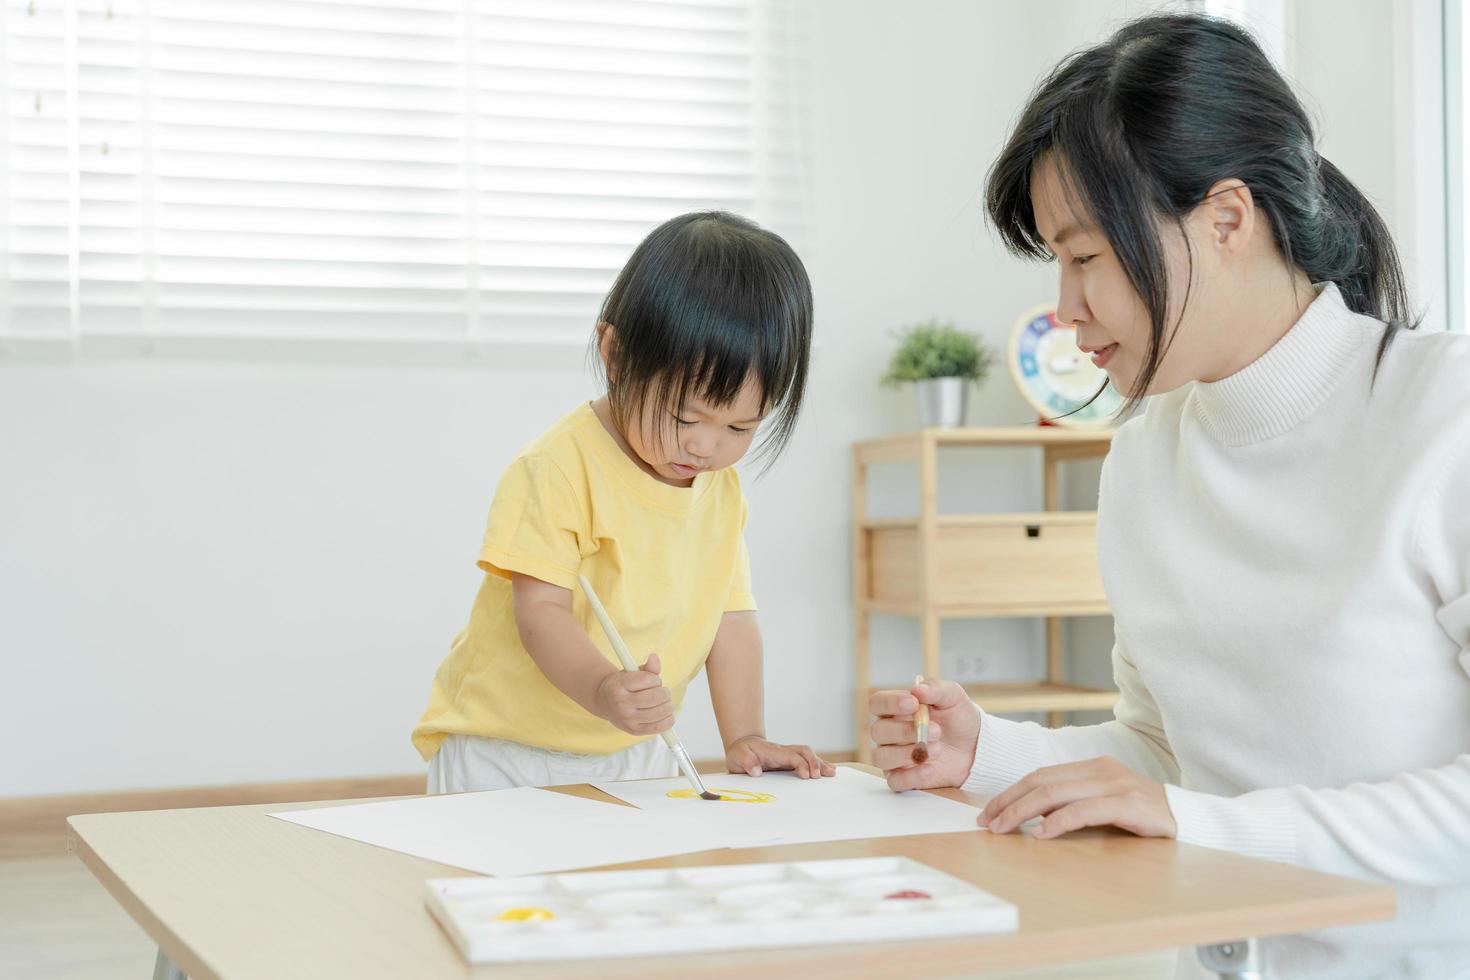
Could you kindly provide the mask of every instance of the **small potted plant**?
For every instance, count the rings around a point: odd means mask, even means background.
[[[953,428],[964,425],[969,387],[983,380],[994,358],[992,351],[983,344],[977,335],[958,330],[953,323],[930,320],[909,326],[898,333],[900,342],[881,381],[886,385],[895,387],[908,382],[913,382],[921,427]]]

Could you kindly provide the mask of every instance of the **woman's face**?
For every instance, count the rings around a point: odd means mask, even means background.
[[[1149,313],[1103,234],[1078,210],[1066,192],[1053,159],[1048,155],[1039,161],[1032,180],[1031,196],[1036,227],[1057,261],[1060,275],[1057,320],[1076,326],[1078,346],[1105,370],[1120,393],[1138,396],[1169,391],[1193,379],[1210,377],[1215,356],[1199,329],[1189,329],[1187,322],[1208,300],[1201,287],[1204,280],[1201,249],[1196,248],[1187,320],[1180,323],[1180,307],[1191,268],[1183,236],[1175,226],[1160,228],[1170,286],[1166,330],[1173,329],[1173,342],[1166,337],[1167,352],[1146,392],[1133,391],[1147,361],[1151,333]],[[1186,233],[1194,234],[1195,220],[1186,220]]]

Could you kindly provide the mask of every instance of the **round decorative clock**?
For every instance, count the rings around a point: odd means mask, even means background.
[[[1077,348],[1075,328],[1058,320],[1052,306],[1042,304],[1019,317],[1011,332],[1007,359],[1012,378],[1023,396],[1044,420],[1064,426],[1086,428],[1107,427],[1123,399],[1110,384],[1103,388],[1107,378],[1106,372],[1092,364],[1090,358]]]

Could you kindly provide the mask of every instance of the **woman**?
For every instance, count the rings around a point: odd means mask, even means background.
[[[950,681],[873,695],[875,758],[894,789],[958,785],[993,797],[979,819],[994,832],[1010,832],[1036,817],[1041,839],[1100,824],[1397,885],[1396,921],[1263,941],[1266,970],[1283,977],[1444,977],[1470,975],[1470,362],[1470,337],[1412,332],[1399,261],[1385,226],[1363,195],[1319,153],[1303,107],[1249,36],[1224,21],[1168,15],[1129,23],[1104,44],[1068,57],[1039,87],[989,176],[987,210],[1013,252],[1059,263],[1058,317],[1077,326],[1078,343],[1135,402],[1149,396],[1147,407],[1119,429],[1102,474],[1098,557],[1115,620],[1114,673],[1121,696],[1112,722],[1053,730],[985,715]],[[912,764],[913,715],[922,700],[942,734],[925,764]]]

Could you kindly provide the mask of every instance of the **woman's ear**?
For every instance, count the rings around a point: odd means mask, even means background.
[[[1250,190],[1240,179],[1230,178],[1218,182],[1211,187],[1195,213],[1206,234],[1206,241],[1231,253],[1242,254],[1250,244],[1255,228],[1256,207]]]
[[[599,322],[596,328],[598,349],[605,373],[610,384],[615,383],[615,359],[617,347],[616,329],[612,324],[605,322]]]

